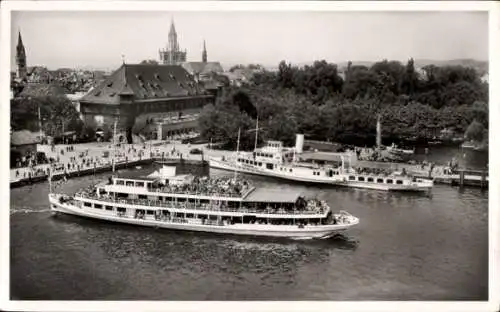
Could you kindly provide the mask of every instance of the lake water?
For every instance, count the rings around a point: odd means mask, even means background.
[[[317,241],[300,241],[205,234],[128,226],[63,215],[54,217],[48,209],[48,183],[42,183],[11,190],[10,224],[11,244],[11,299],[66,300],[388,300],[488,300],[488,192],[472,188],[461,189],[437,184],[430,195],[389,193],[369,190],[308,186],[261,177],[248,176],[259,186],[301,190],[306,194],[325,199],[334,210],[346,210],[361,219],[360,224],[339,238]],[[73,192],[97,179],[105,179],[110,173],[71,179],[57,188],[58,192]],[[219,176],[232,173],[191,167],[180,167],[178,171]],[[150,167],[142,169],[146,174],[154,169]]]

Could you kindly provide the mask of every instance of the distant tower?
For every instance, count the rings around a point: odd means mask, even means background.
[[[26,53],[25,48],[23,44],[21,34],[19,30],[18,38],[18,42],[16,50],[16,56],[17,74],[17,78],[22,79],[26,79],[27,73],[26,57]]]
[[[167,49],[159,51],[160,59],[163,64],[172,65],[176,65],[186,61],[186,56],[187,52],[180,50],[174,23],[174,21],[172,20],[168,36],[168,40]]]
[[[202,61],[203,63],[207,63],[207,57],[206,44],[204,39],[203,48],[202,57]]]

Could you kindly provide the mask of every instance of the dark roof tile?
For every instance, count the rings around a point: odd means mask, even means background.
[[[217,73],[222,73],[223,69],[220,63],[218,62],[186,62],[181,65],[190,73],[193,74],[201,74],[214,72]]]
[[[110,104],[120,104],[120,97],[111,94],[126,95],[130,95],[140,100],[147,99],[155,99],[169,97],[179,97],[187,95],[186,87],[191,84],[193,85],[193,95],[205,93],[202,85],[195,82],[192,77],[182,66],[176,65],[135,64],[124,64],[105,80],[81,99],[81,102],[86,102]]]

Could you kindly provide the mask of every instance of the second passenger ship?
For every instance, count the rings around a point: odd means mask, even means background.
[[[175,168],[165,167],[149,177],[135,177],[129,176],[113,177],[107,182],[77,193],[71,196],[62,194],[49,193],[51,211],[79,216],[129,224],[181,230],[198,231],[243,235],[285,237],[297,239],[328,238],[359,223],[359,219],[344,211],[334,213],[325,201],[305,198],[295,191],[274,190],[254,187],[249,182],[238,179],[223,178],[213,179],[207,177],[199,178],[188,175],[180,176],[173,174]]]
[[[238,151],[231,157],[212,157],[209,162],[210,167],[214,168],[259,175],[268,176],[302,182],[318,183],[360,188],[364,188],[391,191],[429,191],[433,186],[433,181],[401,174],[394,173],[387,175],[358,172],[352,168],[346,167],[344,159],[347,155],[341,156],[342,163],[339,167],[329,166],[321,166],[305,163],[297,162],[297,156],[302,153],[303,141],[303,135],[297,135],[296,146],[291,148],[284,148],[281,141],[268,141],[267,146],[261,148],[257,148],[252,152],[242,152]]]

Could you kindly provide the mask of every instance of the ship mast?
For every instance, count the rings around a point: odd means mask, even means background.
[[[259,131],[258,124],[258,115],[257,117],[256,122],[256,126],[255,143],[254,150],[258,149],[257,148],[258,136],[258,129]]]
[[[238,156],[239,152],[240,136],[240,130],[241,130],[239,127],[238,132],[237,146],[236,155],[236,159]],[[235,181],[237,177],[237,166],[236,166],[234,176]]]
[[[42,125],[41,116],[40,103],[38,106],[38,116],[39,128],[40,136],[40,140],[42,140]]]
[[[117,119],[115,118],[113,134],[113,152],[112,167],[112,171],[114,174],[115,170],[115,165],[116,147],[116,135]]]

